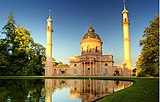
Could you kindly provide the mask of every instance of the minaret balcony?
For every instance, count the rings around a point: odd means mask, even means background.
[[[53,30],[51,29],[46,29],[46,31],[50,31],[53,32]]]
[[[130,25],[130,22],[122,22],[122,25]]]

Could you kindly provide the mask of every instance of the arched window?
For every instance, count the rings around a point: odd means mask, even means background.
[[[127,21],[126,17],[125,19],[125,23]]]
[[[90,45],[88,45],[87,48],[87,52],[91,52]]]
[[[98,49],[96,45],[96,52],[98,52]]]
[[[89,52],[91,52],[91,46],[89,44]]]
[[[81,53],[83,53],[83,47],[82,45]]]
[[[90,68],[88,68],[88,75],[90,75],[91,71],[90,73]]]
[[[87,46],[87,52],[89,52],[89,46]]]

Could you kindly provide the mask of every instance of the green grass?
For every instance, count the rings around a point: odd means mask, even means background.
[[[131,86],[123,90],[121,90],[115,93],[109,95],[98,101],[99,102],[159,102],[159,98],[158,95],[159,91],[158,84],[158,78],[130,78],[132,79],[128,79],[134,81],[134,85]]]
[[[135,83],[131,86],[123,90],[121,90],[119,91],[106,96],[98,101],[99,102],[159,102],[159,98],[158,93],[159,95],[159,89],[158,85],[159,81],[159,78],[143,78],[125,77],[106,77],[88,76],[56,76],[52,77],[36,76],[0,76],[0,79],[36,79],[44,79],[48,78],[59,79],[90,79],[88,78],[97,79],[114,80],[116,80],[131,81]]]

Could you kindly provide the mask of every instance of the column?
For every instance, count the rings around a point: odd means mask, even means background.
[[[95,75],[95,70],[94,66],[95,62],[93,60],[93,75]]]
[[[84,75],[84,71],[83,62],[81,62],[81,67],[82,65],[81,70],[82,68],[82,74],[80,75]]]
[[[86,80],[82,80],[84,81],[84,93],[86,93]]]
[[[95,92],[98,93],[98,89],[97,82],[99,80],[95,80],[96,84],[95,83],[96,89],[95,87]]]
[[[90,62],[90,75],[92,75],[91,64],[91,59]]]
[[[84,63],[84,75],[86,75],[86,72],[85,69],[86,71],[85,66],[85,61]]]
[[[97,67],[97,63],[95,63],[96,68],[95,66],[96,71],[96,75],[97,75],[97,71],[98,71]]]
[[[92,95],[92,80],[90,80],[90,99]]]
[[[100,63],[100,70],[99,75],[101,75],[101,69],[102,71],[101,66],[101,61]]]
[[[96,97],[94,96],[95,92],[95,80],[93,80],[93,96]]]

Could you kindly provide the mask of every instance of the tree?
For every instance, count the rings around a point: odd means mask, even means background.
[[[0,57],[0,67],[1,65],[0,70],[0,75],[5,75],[3,74],[8,75],[13,75],[14,71],[14,68],[11,69],[10,66],[14,67],[14,65],[9,62],[11,62],[10,59],[12,59],[10,55],[12,53],[11,49],[15,46],[12,45],[12,41],[13,41],[15,34],[16,36],[15,30],[15,26],[16,24],[14,18],[13,20],[13,15],[11,11],[10,14],[8,17],[8,21],[6,25],[2,28],[2,34],[6,35],[4,36],[6,37],[2,37],[0,40],[0,55],[3,55],[1,56]]]
[[[58,61],[57,63],[56,60],[53,58],[52,57],[52,62],[53,66],[57,66],[58,65]]]
[[[60,61],[57,66],[63,66],[63,62]]]
[[[158,76],[159,70],[159,16],[156,16],[153,21],[150,21],[150,26],[146,28],[145,29],[143,36],[145,38],[142,40],[140,40],[140,46],[142,46],[141,54],[140,55],[137,62],[136,61],[137,72],[138,76]]]
[[[59,61],[60,62],[56,65],[59,66],[68,66],[68,64],[64,64],[63,62]]]
[[[20,26],[17,26],[14,19],[13,20],[13,16],[12,12],[11,12],[8,18],[8,20],[7,24],[3,27],[2,32],[5,36],[5,37],[0,39],[0,55],[3,55],[1,56],[0,57],[0,75],[41,75],[42,70],[43,72],[42,60],[41,60],[44,55],[45,57],[45,49],[41,44],[35,43],[31,36],[30,32],[24,28]],[[3,72],[7,72],[8,73],[3,73]]]

